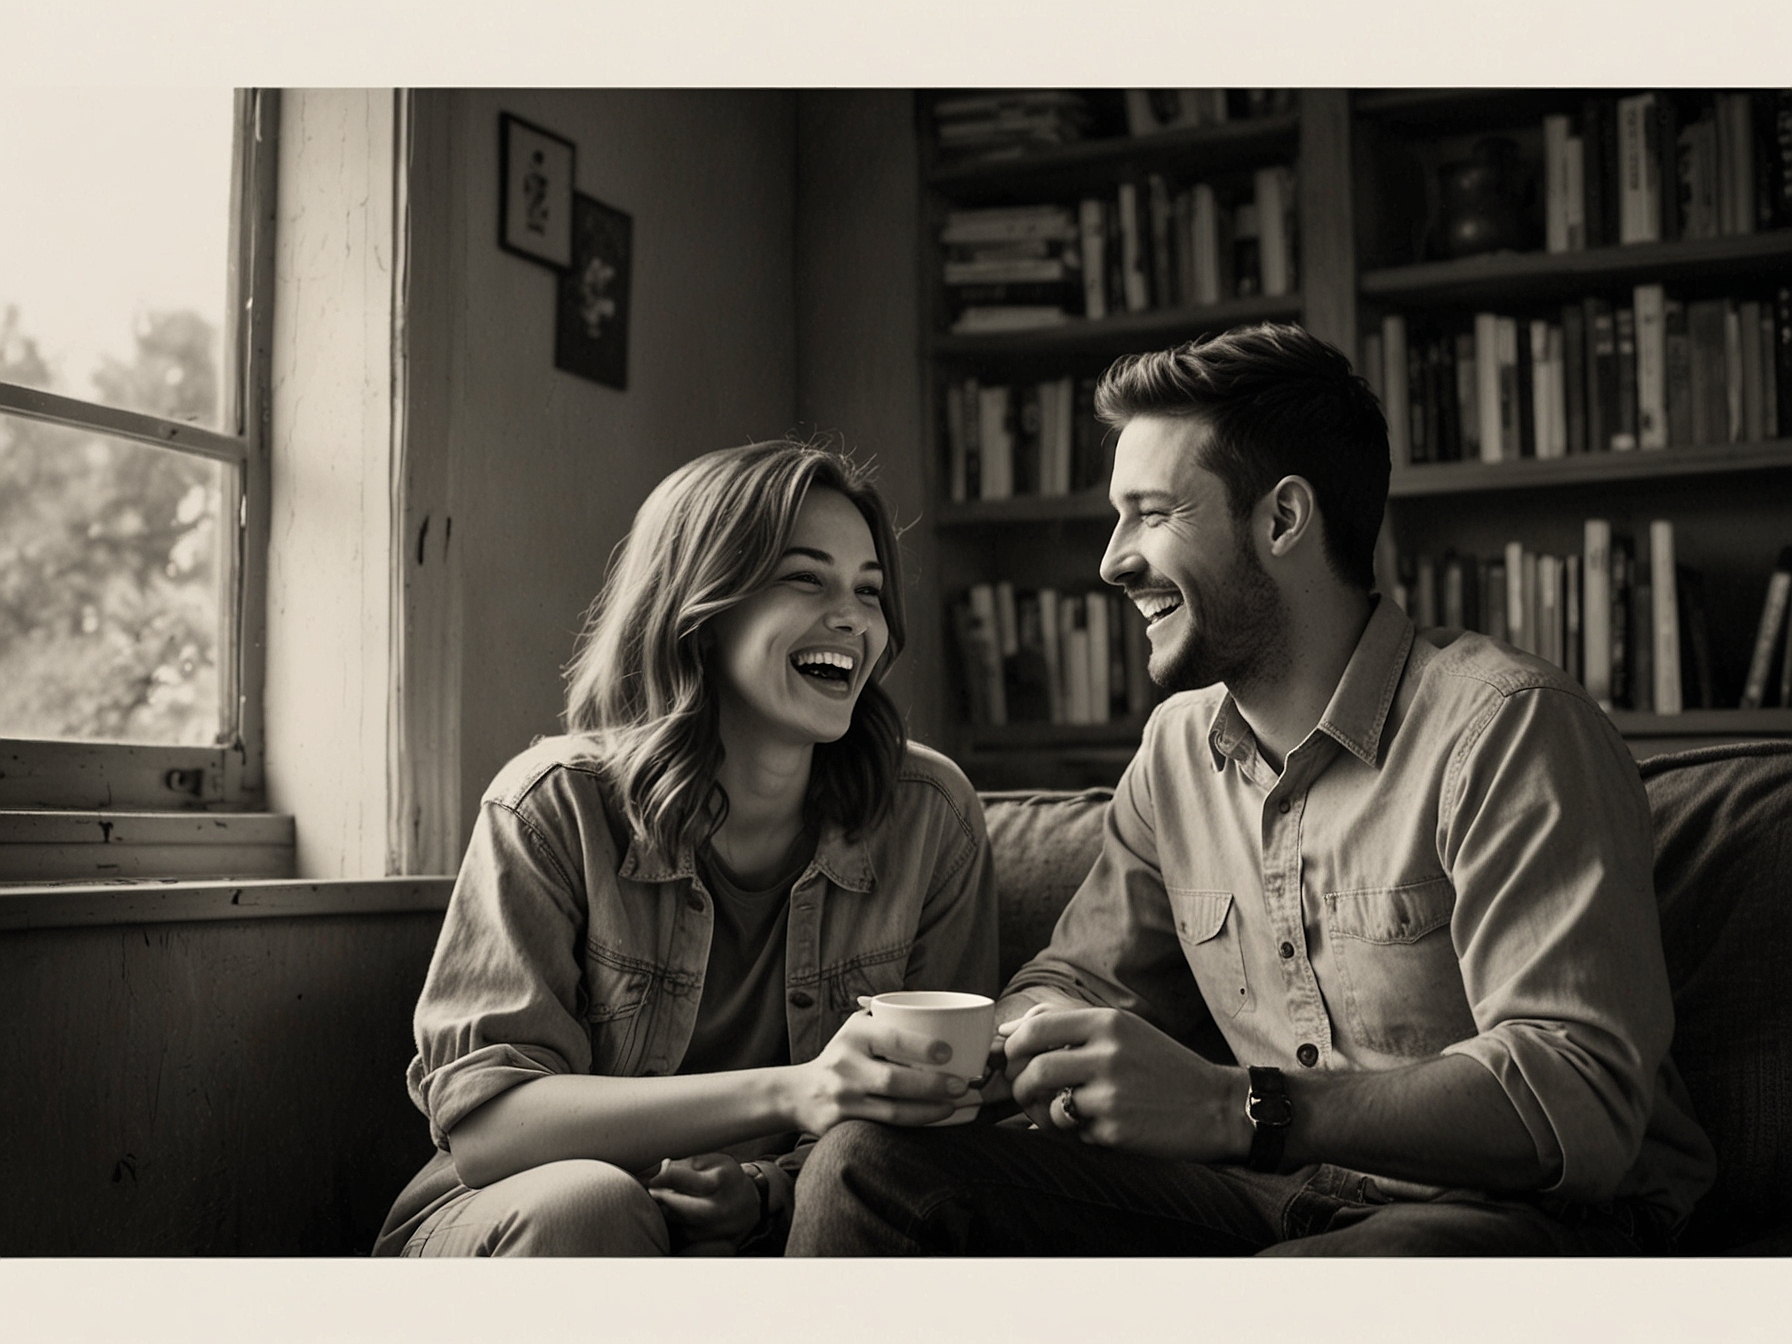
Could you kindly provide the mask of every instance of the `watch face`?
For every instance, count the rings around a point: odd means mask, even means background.
[[[1286,1094],[1252,1094],[1247,1113],[1254,1124],[1269,1127],[1286,1127],[1292,1123],[1292,1101]]]

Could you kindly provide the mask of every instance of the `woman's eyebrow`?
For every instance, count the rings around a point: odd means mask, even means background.
[[[782,553],[781,559],[797,556],[812,559],[820,563],[831,565],[836,561],[831,554],[820,549],[802,546],[791,546]],[[879,561],[874,559],[866,562],[861,566],[861,572],[868,571],[883,572],[883,567]]]

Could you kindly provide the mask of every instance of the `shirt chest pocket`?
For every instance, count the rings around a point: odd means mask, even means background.
[[[654,978],[650,966],[589,940],[585,952],[585,977],[581,988],[583,1017],[592,1049],[592,1074],[626,1076],[634,1072],[637,1059],[645,1042],[644,1009]]]
[[[1234,898],[1231,892],[1179,889],[1167,889],[1179,941],[1205,1000],[1216,1016],[1234,1017],[1254,1009],[1254,997],[1246,977],[1243,950]]]
[[[1427,1057],[1476,1032],[1449,929],[1456,897],[1448,878],[1441,877],[1394,887],[1327,893],[1324,898],[1326,928],[1343,986],[1346,1018],[1352,1035],[1370,1049],[1407,1058]]]

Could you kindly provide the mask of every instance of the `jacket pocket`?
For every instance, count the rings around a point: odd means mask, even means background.
[[[829,1035],[849,1017],[859,1010],[858,997],[898,991],[903,988],[909,953],[908,946],[898,946],[856,956],[849,961],[825,969],[822,976],[822,1005],[830,1021]]]
[[[1232,892],[1167,889],[1167,894],[1173,914],[1178,937],[1198,985],[1212,1012],[1229,1017],[1254,1010],[1254,997],[1245,973],[1244,957]]]
[[[644,1011],[655,977],[651,966],[588,940],[585,959],[584,1018],[592,1049],[592,1073],[625,1077],[633,1071],[641,1040],[640,1026],[647,1015]]]
[[[1405,1058],[1428,1057],[1476,1032],[1449,929],[1456,898],[1448,878],[1441,876],[1412,884],[1324,894],[1324,908],[1328,937],[1342,982],[1345,1016],[1352,1035],[1370,1049]]]

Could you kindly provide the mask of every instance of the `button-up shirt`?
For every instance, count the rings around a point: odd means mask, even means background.
[[[1653,893],[1650,817],[1638,770],[1607,716],[1559,669],[1474,633],[1416,631],[1393,602],[1379,600],[1319,723],[1275,771],[1223,685],[1170,697],[1153,715],[1109,809],[1100,858],[1062,917],[1049,947],[1018,972],[1008,989],[1047,985],[1094,1003],[1134,1011],[1191,1045],[1216,1025],[1238,1062],[1297,1070],[1388,1069],[1442,1053],[1470,1056],[1495,1076],[1531,1135],[1555,1196],[1591,1202],[1642,1196],[1682,1218],[1713,1177],[1715,1159],[1667,1053],[1674,1021]]]

